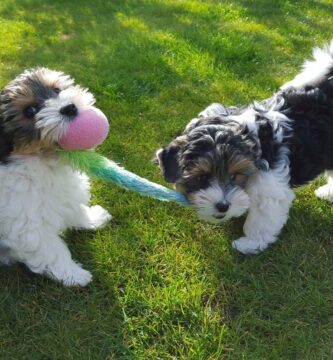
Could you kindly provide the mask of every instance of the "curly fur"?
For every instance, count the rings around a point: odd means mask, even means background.
[[[43,274],[66,285],[86,285],[92,280],[92,275],[73,260],[67,247],[60,236],[65,229],[72,228],[94,229],[105,225],[111,218],[110,214],[99,206],[89,207],[90,187],[88,178],[60,161],[55,150],[58,148],[57,140],[63,133],[75,115],[93,104],[94,98],[88,91],[76,85],[70,77],[62,73],[44,68],[38,68],[24,72],[5,87],[0,96],[0,262],[7,265],[18,261],[23,263],[32,271],[38,274]],[[71,111],[63,110],[71,103]]]
[[[226,107],[221,104],[212,104],[188,124],[183,134],[168,145],[157,152],[157,157],[165,179],[173,184],[186,195],[201,217],[209,221],[216,223],[248,212],[244,227],[245,236],[233,242],[233,247],[246,254],[256,254],[275,241],[287,219],[289,208],[295,195],[290,187],[305,184],[326,170],[329,178],[328,184],[315,191],[317,196],[332,201],[333,195],[331,188],[333,178],[333,39],[331,44],[319,49],[314,49],[314,60],[306,62],[301,73],[282,87],[280,91],[268,99],[244,108]]]

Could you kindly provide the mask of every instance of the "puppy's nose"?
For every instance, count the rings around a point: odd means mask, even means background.
[[[78,113],[77,107],[72,103],[65,106],[60,109],[60,113],[63,115],[70,116],[76,116]]]
[[[227,201],[223,201],[216,203],[216,207],[219,212],[226,212],[229,208],[230,207],[230,203]]]

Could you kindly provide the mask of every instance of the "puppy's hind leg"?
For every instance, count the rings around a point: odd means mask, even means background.
[[[319,198],[326,200],[330,202],[333,202],[333,171],[328,171],[326,172],[327,180],[327,184],[318,188],[319,189],[315,190],[315,195]]]
[[[48,227],[33,230],[31,229],[27,230],[15,240],[6,240],[7,246],[10,248],[12,256],[20,262],[24,263],[32,272],[45,275],[64,284],[66,286],[85,286],[92,280],[92,276],[89,271],[82,269],[80,264],[76,263],[72,258],[69,250],[61,238]]]
[[[289,208],[295,196],[292,190],[289,188],[288,183],[280,181],[271,173],[267,173],[263,172],[257,176],[256,180],[249,190],[251,203],[249,212],[244,227],[244,232],[245,236],[233,241],[232,246],[243,254],[257,254],[265,249],[277,240],[277,237],[286,221],[288,217]]]

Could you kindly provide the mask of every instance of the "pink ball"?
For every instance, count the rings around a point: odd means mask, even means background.
[[[104,141],[107,136],[109,128],[108,120],[102,111],[94,107],[92,107],[79,113],[73,120],[70,124],[67,131],[58,141],[59,145],[64,149],[68,150],[72,150],[89,149],[94,147],[100,144]]]

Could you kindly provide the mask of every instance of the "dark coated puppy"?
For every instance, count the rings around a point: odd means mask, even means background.
[[[175,188],[184,193],[200,217],[216,224],[248,212],[244,227],[244,236],[233,242],[233,247],[245,254],[255,254],[265,249],[269,244],[274,243],[287,219],[290,206],[294,198],[292,186],[305,184],[327,170],[328,183],[315,191],[318,197],[333,201],[333,41],[322,49],[316,47],[313,52],[314,60],[305,62],[302,72],[291,81],[283,86],[280,91],[269,99],[243,108],[232,107],[228,108],[220,104],[212,104],[188,124],[183,134],[175,139],[168,145],[158,150],[156,155],[166,181],[175,184]]]

